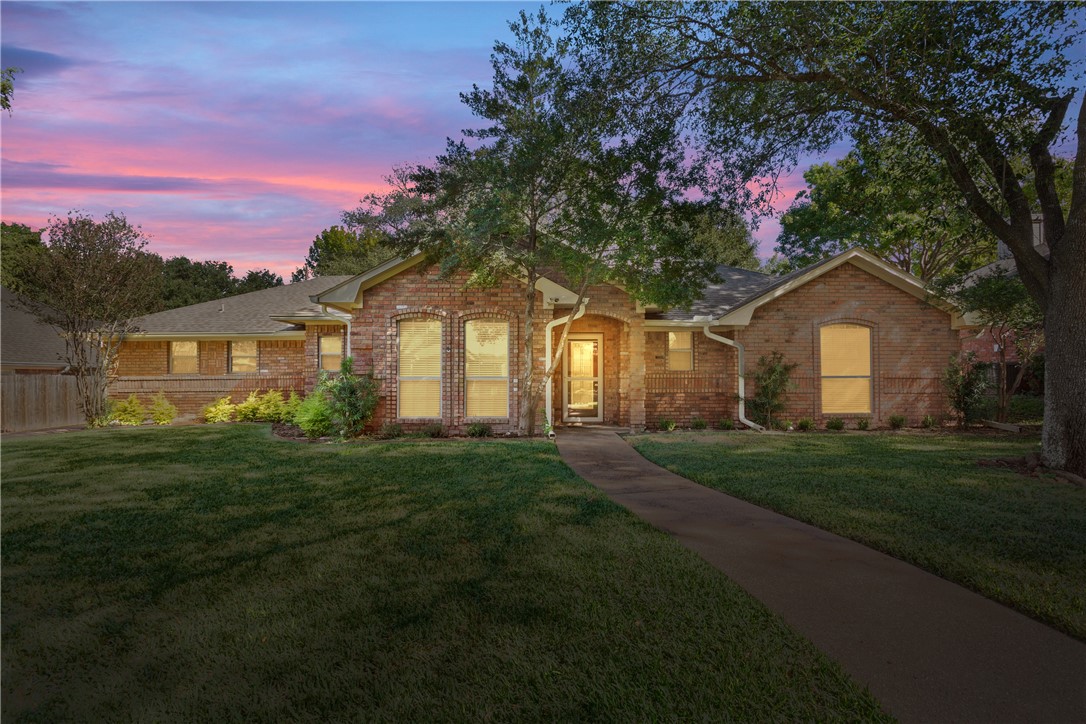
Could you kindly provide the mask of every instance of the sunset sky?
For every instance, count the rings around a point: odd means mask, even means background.
[[[112,209],[123,213],[152,237],[151,249],[162,255],[227,260],[238,273],[263,266],[286,276],[301,263],[314,236],[333,223],[365,193],[378,189],[394,164],[430,161],[444,146],[445,138],[476,124],[457,93],[490,82],[489,52],[495,39],[510,37],[506,24],[521,8],[536,9],[537,3],[58,3],[2,2],[0,6],[3,33],[2,66],[19,66],[12,115],[2,118],[2,219],[42,227],[50,215],[80,208],[99,218]],[[778,226],[769,221],[757,233],[763,257],[771,253]],[[784,182],[783,209],[803,182],[798,173]]]

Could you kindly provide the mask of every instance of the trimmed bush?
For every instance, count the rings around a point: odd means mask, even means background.
[[[440,423],[433,423],[424,426],[420,431],[423,436],[433,438],[443,438],[447,436],[447,431],[444,425]]]
[[[150,408],[150,416],[155,425],[168,425],[172,423],[177,415],[177,408],[166,398],[165,393],[161,391],[152,397]]]
[[[490,425],[485,423],[472,423],[467,426],[466,433],[469,437],[479,438],[484,437],[489,437],[492,433],[492,429]]]
[[[259,415],[260,399],[257,391],[252,391],[243,402],[237,404],[234,411],[235,419],[239,422],[253,422],[259,420]]]
[[[260,397],[259,396],[257,407],[257,419],[261,421],[272,422],[281,422],[286,420],[286,403],[281,392],[277,390],[270,390]]]
[[[891,428],[895,430],[901,429],[905,426],[906,420],[905,416],[897,415],[892,415],[889,419],[889,423]]]
[[[403,436],[403,429],[401,425],[396,423],[385,423],[380,429],[377,436],[382,439],[391,439],[398,438]]]
[[[121,425],[126,426],[137,426],[142,424],[146,418],[146,410],[134,393],[125,400],[115,402],[112,408],[111,415],[111,419]]]
[[[343,439],[358,437],[364,432],[365,427],[373,416],[379,400],[378,383],[372,372],[368,372],[362,375],[355,375],[353,371],[353,357],[347,357],[342,360],[340,373],[334,377],[328,377],[324,379],[321,386],[328,398],[334,428]]]
[[[931,415],[925,415],[921,422],[921,426],[927,429],[931,429],[936,426],[936,422],[935,418]]]
[[[728,431],[736,429],[735,428],[734,420],[725,418],[718,421],[717,426],[718,429]]]
[[[698,417],[694,417],[691,421],[691,429],[696,430],[705,430],[708,426],[707,421],[702,418]]]
[[[809,418],[801,418],[796,424],[796,428],[797,430],[806,432],[814,429],[814,425],[813,421]]]
[[[865,431],[869,429],[870,421],[866,418],[862,418],[856,421],[856,427],[857,430]]]
[[[960,357],[953,356],[944,372],[943,384],[959,427],[964,427],[979,416],[985,391],[988,385],[986,371],[983,365],[979,364],[975,353],[970,351]]]
[[[756,391],[754,395],[746,399],[746,406],[751,420],[768,427],[778,429],[788,429],[792,425],[786,421],[777,420],[774,416],[785,409],[785,399],[788,391],[796,387],[789,377],[798,363],[786,363],[782,353],[774,351],[767,356],[763,355],[759,358],[752,376]]]
[[[291,390],[289,397],[284,403],[281,419],[282,422],[293,424],[294,418],[303,398],[295,391]]]
[[[676,422],[673,420],[664,418],[660,420],[658,424],[660,429],[663,431],[670,432],[676,430]]]
[[[233,419],[236,406],[232,402],[230,397],[224,397],[205,407],[202,413],[205,422],[211,424],[223,422],[229,422]]]
[[[825,424],[827,430],[840,431],[844,430],[845,426],[845,423],[843,419],[836,417],[830,417]]]
[[[294,418],[294,424],[299,427],[308,438],[313,439],[329,436],[333,431],[333,424],[330,405],[324,393],[319,388],[304,398],[297,408]]]

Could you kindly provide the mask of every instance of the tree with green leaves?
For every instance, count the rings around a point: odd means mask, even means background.
[[[44,233],[47,237],[45,252],[25,269],[24,281],[33,298],[44,304],[23,303],[27,310],[37,316],[42,323],[54,326],[66,341],[65,360],[74,374],[84,416],[89,427],[104,424],[107,413],[107,388],[120,345],[129,332],[136,331],[138,318],[156,308],[161,290],[160,259],[146,251],[147,239],[139,227],[132,226],[122,214],[109,213],[101,223],[81,212],[71,212],[67,217],[52,217]]]
[[[36,231],[27,225],[16,223],[0,223],[0,281],[6,288],[24,294],[28,293],[23,278],[28,267],[34,265],[36,261],[46,251],[41,239],[41,230]]]
[[[235,290],[235,294],[242,294],[271,288],[284,285],[282,276],[276,274],[265,268],[261,269],[249,270],[243,277],[236,279]]]
[[[485,128],[466,131],[464,140],[451,141],[433,166],[402,170],[393,180],[395,191],[380,197],[369,196],[351,218],[358,225],[386,230],[401,253],[421,250],[446,273],[467,272],[471,284],[487,286],[512,275],[525,283],[520,429],[531,435],[546,382],[557,369],[574,314],[564,326],[550,369],[537,374],[533,352],[538,312],[536,283],[544,274],[558,272],[578,294],[573,313],[584,307],[590,285],[606,280],[618,282],[637,299],[667,304],[689,304],[711,275],[714,264],[689,241],[699,232],[720,247],[720,218],[713,219],[702,206],[690,204],[660,182],[669,166],[681,162],[682,146],[679,139],[663,135],[628,143],[614,113],[594,88],[583,86],[564,42],[555,40],[554,25],[542,11],[509,24],[515,41],[496,44],[492,57],[493,81],[490,89],[475,87],[461,97],[476,116],[488,122]]]
[[[367,233],[367,230],[351,228],[353,216],[349,212],[345,217],[347,228],[335,225],[322,231],[312,242],[303,265],[292,274],[291,281],[296,282],[320,276],[354,274],[364,272],[395,255],[387,246],[381,233]]]
[[[0,110],[5,110],[11,114],[12,100],[14,93],[14,77],[16,73],[22,72],[22,68],[12,67],[8,67],[0,70]]]
[[[1046,389],[1043,458],[1047,466],[1086,475],[1086,114],[1086,96],[1078,105],[1076,159],[1070,205],[1059,198],[1054,150],[1064,136],[1068,110],[1081,92],[1081,63],[1068,52],[1082,41],[1082,5],[1066,3],[939,3],[839,2],[786,3],[762,2],[595,3],[571,8],[566,15],[585,66],[601,74],[615,103],[635,119],[644,113],[657,120],[666,112],[691,141],[686,175],[693,186],[765,212],[780,173],[793,168],[801,154],[824,152],[841,139],[879,139],[904,128],[943,163],[958,195],[972,214],[1013,253],[1022,282],[1045,313]],[[1042,214],[1047,257],[1033,245],[1033,214]],[[1028,160],[1028,173],[1015,163]]]

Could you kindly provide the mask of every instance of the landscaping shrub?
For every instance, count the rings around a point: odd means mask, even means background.
[[[925,415],[921,422],[921,426],[927,429],[931,429],[936,426],[936,422],[935,418],[931,415]]]
[[[363,433],[366,425],[372,418],[379,400],[378,383],[371,371],[361,375],[355,375],[353,371],[353,357],[347,357],[342,360],[340,373],[334,377],[327,377],[322,384],[324,391],[327,396],[334,428],[343,439],[358,437]]]
[[[988,383],[985,369],[977,363],[975,352],[969,352],[960,357],[952,356],[944,373],[943,384],[947,392],[951,408],[954,412],[959,427],[963,427],[969,422],[977,418],[985,391]]]
[[[865,431],[869,429],[870,421],[866,418],[862,418],[856,421],[856,427],[857,430]]]
[[[791,422],[787,420],[773,419],[769,428],[780,431],[789,431],[795,428]]]
[[[324,393],[319,387],[314,392],[304,398],[298,407],[294,419],[294,424],[299,427],[308,438],[312,439],[329,436],[333,430],[333,424],[331,408]]]
[[[234,411],[235,419],[239,422],[253,422],[258,420],[260,401],[259,396],[257,391],[251,391],[245,400],[237,404]]]
[[[424,426],[420,431],[424,436],[432,438],[443,438],[447,436],[447,431],[444,425],[440,423],[433,423]]]
[[[698,417],[694,417],[691,421],[691,429],[696,430],[705,430],[708,426],[707,421],[702,418]]]
[[[800,431],[810,431],[814,429],[814,425],[813,421],[809,418],[801,418],[796,424],[796,429]]]
[[[889,417],[889,422],[891,429],[897,430],[903,428],[906,422],[906,417],[899,415],[893,415]]]
[[[752,378],[754,382],[756,391],[753,396],[745,399],[752,420],[767,427],[786,428],[790,425],[779,425],[773,416],[785,409],[785,395],[793,386],[790,380],[791,373],[798,365],[794,363],[788,364],[784,362],[783,354],[774,350],[769,356],[761,356],[758,361]]]
[[[230,397],[224,397],[205,407],[202,414],[206,423],[211,423],[230,422],[233,418],[236,406],[231,401]]]
[[[844,430],[845,424],[844,419],[836,417],[830,417],[825,424],[827,430],[839,431]]]
[[[676,421],[669,419],[665,418],[660,420],[658,424],[660,429],[663,431],[670,432],[676,430]]]
[[[270,390],[263,395],[259,397],[257,408],[257,419],[261,421],[272,422],[281,422],[286,420],[286,403],[280,390]]]
[[[398,438],[403,436],[403,429],[401,425],[396,423],[385,423],[380,429],[377,436],[382,439],[391,439]]]
[[[735,429],[734,421],[730,419],[725,418],[718,421],[717,425],[718,429],[727,431]]]
[[[466,432],[468,436],[477,438],[484,437],[489,437],[492,433],[491,425],[484,423],[473,423],[467,426]]]
[[[121,425],[128,426],[137,426],[142,424],[146,418],[146,411],[144,407],[140,402],[134,393],[125,400],[115,402],[112,408],[111,419]]]
[[[293,424],[294,418],[303,398],[295,391],[291,390],[289,397],[284,403],[283,410],[280,421],[283,422]]]
[[[150,408],[150,416],[155,425],[168,425],[172,423],[176,417],[178,410],[166,397],[164,393],[161,391],[152,397]]]

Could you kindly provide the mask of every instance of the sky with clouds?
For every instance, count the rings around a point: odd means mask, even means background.
[[[301,264],[311,240],[368,192],[383,188],[383,178],[395,164],[429,162],[461,129],[478,125],[457,94],[490,81],[489,53],[495,40],[509,38],[507,23],[521,9],[537,9],[538,3],[484,2],[401,3],[157,2],[30,3],[1,2],[2,67],[19,66],[12,115],[2,117],[1,214],[4,221],[43,227],[49,216],[80,208],[99,218],[112,209],[144,227],[157,254],[229,261],[237,272],[266,267],[285,276]],[[778,226],[770,219],[756,233],[762,256],[770,255]],[[783,209],[803,184],[799,173],[782,180]]]

